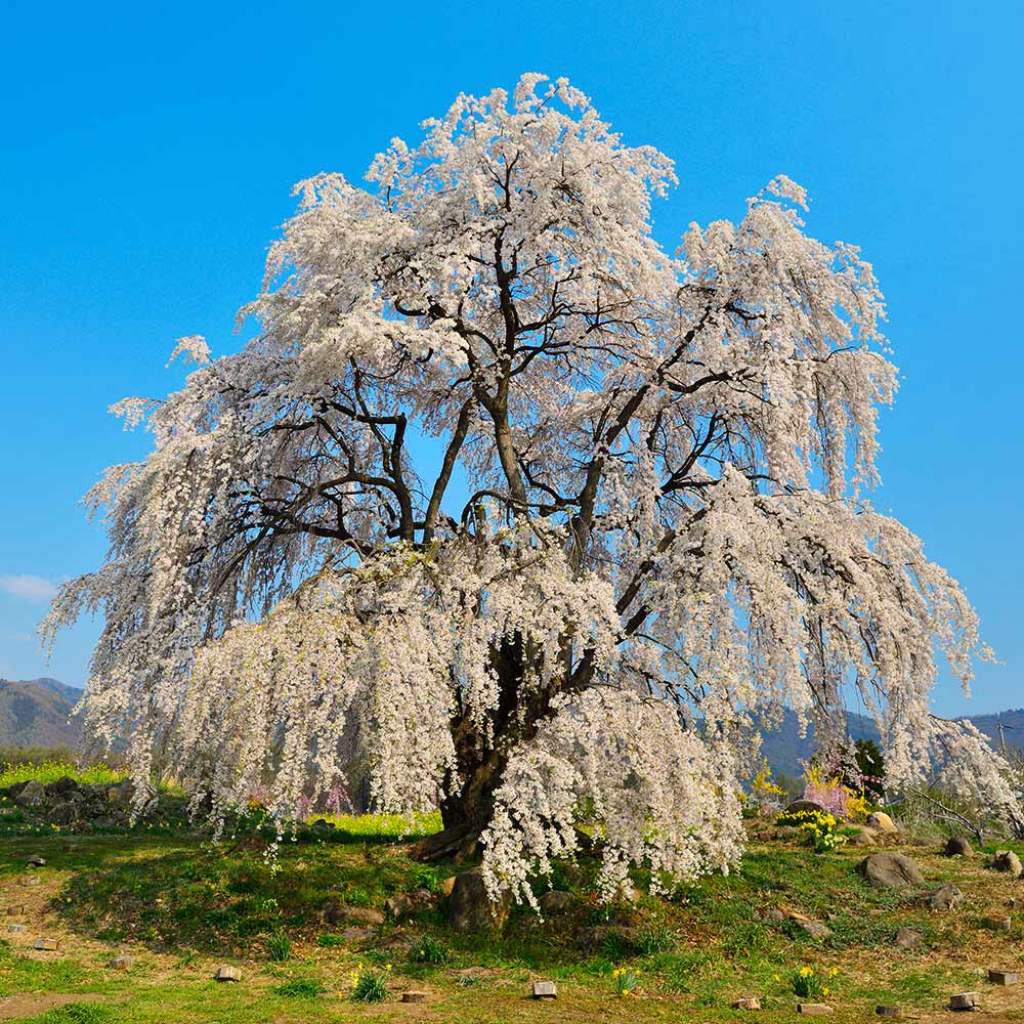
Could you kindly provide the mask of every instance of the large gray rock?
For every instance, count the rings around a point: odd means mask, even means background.
[[[1015,852],[1008,850],[1000,850],[995,853],[992,864],[996,870],[1007,872],[1014,878],[1019,878],[1024,876],[1024,867],[1019,856]]]
[[[876,853],[867,857],[858,864],[857,870],[873,888],[900,888],[923,885],[925,880],[919,868],[914,861],[904,855],[896,853]]]
[[[14,801],[21,807],[39,807],[45,800],[46,794],[44,786],[36,780],[30,780],[21,789]]]
[[[510,906],[510,901],[506,894],[497,901],[491,901],[486,890],[481,868],[475,868],[457,875],[449,901],[448,912],[450,925],[457,931],[467,932],[491,928],[501,930],[507,919]]]
[[[900,927],[897,931],[895,937],[895,943],[899,948],[907,950],[918,948],[924,942],[924,934],[919,930],[908,927]]]

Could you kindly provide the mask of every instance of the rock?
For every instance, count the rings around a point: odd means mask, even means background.
[[[59,944],[57,940],[51,938],[41,937],[36,939],[33,944],[33,948],[40,951],[55,951],[59,948]]]
[[[1020,976],[1017,972],[1013,972],[989,969],[988,974],[988,979],[991,983],[999,985],[1008,986],[1019,984]]]
[[[1015,852],[1007,850],[996,851],[991,865],[997,870],[1010,873],[1013,878],[1021,878],[1024,874],[1024,867],[1019,856]]]
[[[955,1011],[972,1011],[979,1008],[978,992],[965,992],[955,994],[950,997],[949,1009]]]
[[[830,813],[824,806],[812,800],[802,799],[798,799],[787,805],[783,813],[786,814],[794,814],[804,812]]]
[[[76,803],[68,800],[56,804],[48,814],[49,821],[53,824],[61,826],[67,826],[73,824],[78,817],[78,807]]]
[[[542,913],[547,916],[556,916],[566,913],[571,907],[574,901],[572,895],[568,892],[556,890],[550,890],[541,896],[539,902]]]
[[[876,830],[867,826],[861,826],[849,840],[850,845],[856,847],[868,847],[880,845],[880,835]]]
[[[439,884],[438,889],[441,895],[446,898],[450,896],[454,888],[456,876],[450,876],[446,878]]]
[[[986,926],[993,931],[1006,931],[1008,932],[1012,930],[1012,918],[1008,916],[993,916],[986,919]]]
[[[542,980],[540,981],[534,981],[532,985],[532,997],[535,999],[553,999],[557,998],[557,989],[554,981]]]
[[[931,910],[946,911],[952,910],[959,906],[964,901],[964,894],[956,885],[948,883],[928,896],[928,905]]]
[[[731,1009],[756,1011],[762,1009],[761,1001],[759,997],[753,996],[747,996],[736,1000],[731,1003]]]
[[[766,910],[762,916],[764,920],[779,922],[786,920],[787,916],[784,911],[777,907],[771,907]]]
[[[374,927],[384,924],[386,918],[384,913],[373,908],[350,906],[331,901],[322,909],[322,918],[327,924],[335,925],[341,922],[348,922],[353,924]]]
[[[46,859],[38,855],[32,855],[27,860],[27,865],[31,867],[42,867],[46,866]]]
[[[402,993],[401,1000],[404,1003],[421,1003],[427,1001],[427,993],[419,990],[409,990]]]
[[[510,907],[510,900],[507,894],[492,902],[489,897],[485,885],[482,870],[478,868],[473,868],[458,875],[450,897],[448,910],[449,922],[456,931],[468,932],[488,928],[501,929],[507,919]]]
[[[7,932],[13,934],[20,934],[26,932],[27,928],[26,924],[16,923],[12,923],[7,925]]]
[[[924,938],[923,933],[918,930],[907,927],[902,927],[897,930],[895,937],[895,943],[899,948],[907,950],[918,948],[922,943]]]
[[[831,930],[823,922],[807,919],[809,920],[797,920],[796,923],[799,927],[814,939],[823,939],[828,937],[832,934]]]
[[[6,912],[7,916],[21,916],[25,914],[25,906],[22,904],[12,904],[7,907]]]
[[[134,798],[135,793],[134,784],[127,779],[117,785],[111,786],[106,789],[106,799],[111,803],[119,807],[126,808],[130,806]]]
[[[38,876],[32,875],[27,875],[23,880],[23,884],[30,887],[38,886],[40,884],[40,880]]]
[[[132,956],[125,954],[121,954],[114,957],[110,963],[110,967],[117,970],[130,970],[134,965],[135,961]]]
[[[966,838],[955,836],[949,838],[945,846],[943,851],[946,856],[970,856],[973,851],[970,843]]]
[[[365,942],[370,940],[374,937],[375,931],[371,928],[354,926],[346,928],[341,932],[341,936],[346,942],[355,943]]]
[[[866,822],[867,826],[879,832],[890,834],[897,834],[899,830],[895,823],[889,815],[882,811],[876,811],[867,816]]]
[[[893,1005],[877,1005],[875,1011],[876,1015],[885,1017],[898,1018],[902,1016],[902,1011],[901,1007]]]
[[[877,853],[867,857],[858,864],[857,870],[873,888],[899,888],[924,885],[924,878],[915,862],[905,855],[890,853]]]
[[[76,792],[79,788],[78,782],[70,776],[64,776],[45,786],[45,790],[46,796],[51,798],[55,797],[66,798],[70,794]]]
[[[214,976],[214,980],[221,982],[240,982],[242,978],[241,972],[237,967],[230,965],[220,965],[216,970]]]
[[[804,1015],[817,1016],[823,1016],[832,1014],[834,1012],[832,1007],[826,1004],[820,1003],[799,1003],[797,1006],[797,1012]]]
[[[15,803],[22,807],[38,807],[44,802],[46,794],[44,786],[36,780],[29,780],[21,789],[15,798]]]

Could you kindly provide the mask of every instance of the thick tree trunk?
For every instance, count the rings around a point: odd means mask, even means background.
[[[477,852],[479,835],[490,821],[494,806],[494,795],[501,782],[509,755],[515,746],[535,734],[538,722],[548,713],[552,691],[533,692],[523,701],[524,654],[522,642],[515,640],[503,644],[491,653],[492,665],[499,679],[499,703],[492,716],[492,731],[490,740],[472,722],[467,711],[454,718],[451,726],[456,755],[458,786],[442,799],[440,808],[444,830],[421,844],[421,854],[428,858],[454,856],[458,859],[473,857]]]

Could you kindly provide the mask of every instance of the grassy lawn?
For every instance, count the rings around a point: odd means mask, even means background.
[[[949,860],[928,847],[905,849],[923,866],[930,888],[952,880],[966,893],[965,905],[951,912],[929,912],[916,892],[877,891],[865,886],[853,868],[865,851],[846,849],[824,855],[774,839],[753,842],[738,874],[705,879],[664,901],[641,895],[633,902],[605,908],[594,897],[592,864],[564,865],[553,882],[572,896],[567,912],[543,920],[516,907],[503,934],[457,935],[444,921],[444,881],[459,870],[454,864],[425,865],[411,859],[405,819],[335,818],[336,830],[284,843],[275,863],[266,858],[266,840],[251,834],[215,845],[182,832],[137,830],[116,835],[9,834],[0,840],[0,907],[17,912],[0,920],[0,1018],[54,1024],[175,1021],[232,1024],[408,1020],[445,1022],[572,1021],[734,1021],[752,1013],[729,1009],[732,1000],[749,993],[762,996],[761,1020],[795,1020],[794,974],[810,967],[839,1020],[868,1020],[879,1003],[896,1003],[915,1018],[949,1017],[944,1005],[952,991],[979,990],[992,1019],[1024,1020],[1024,987],[997,989],[978,974],[992,968],[1024,970],[1021,925],[999,932],[987,919],[1011,913],[1007,900],[1024,901],[1024,884],[988,869],[985,857]],[[418,891],[425,905],[407,919],[354,927],[352,921],[325,922],[331,906],[382,910],[388,900]],[[386,983],[388,997],[381,1003],[354,1002],[351,988],[360,975]],[[528,997],[531,979],[555,979],[559,1000],[537,1003]],[[792,911],[827,923],[832,934],[815,940],[789,915]],[[893,945],[898,927],[918,928],[924,941],[910,952]],[[222,962],[241,968],[242,982],[219,984],[211,976]],[[57,952],[37,952],[30,947],[39,935],[58,939]],[[113,969],[110,959],[121,951],[135,958],[130,970]],[[428,992],[424,1003],[400,1003],[406,988]],[[25,867],[33,853],[46,858],[45,868]],[[428,831],[436,821],[415,822],[414,832]],[[26,924],[25,931],[9,932],[7,922]]]

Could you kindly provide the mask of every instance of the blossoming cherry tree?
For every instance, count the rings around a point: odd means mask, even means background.
[[[372,162],[364,189],[332,173],[299,184],[300,207],[271,249],[262,294],[241,312],[259,328],[239,352],[212,361],[201,337],[178,343],[198,364],[182,389],[161,402],[126,399],[115,410],[152,430],[153,450],[141,463],[112,467],[88,498],[107,518],[111,551],[101,568],[62,587],[45,627],[50,633],[88,609],[104,615],[87,692],[88,724],[106,740],[127,736],[139,789],[165,766],[218,818],[259,789],[271,813],[286,823],[311,799],[366,772],[376,806],[392,812],[441,807],[441,850],[482,839],[488,886],[532,900],[529,877],[576,850],[584,811],[601,841],[603,892],[614,895],[634,864],[648,865],[655,887],[735,864],[742,850],[739,786],[751,763],[751,728],[794,708],[829,750],[843,743],[845,703],[857,699],[880,724],[891,785],[909,784],[941,760],[952,780],[1018,813],[1002,764],[975,731],[928,714],[940,654],[966,683],[980,646],[975,615],[954,580],[924,557],[920,541],[897,521],[872,511],[863,495],[875,482],[877,408],[892,399],[897,381],[878,327],[884,304],[870,266],[850,244],[823,244],[803,232],[804,190],[781,176],[748,201],[742,221],[692,225],[673,255],[651,233],[651,204],[675,183],[672,161],[651,147],[628,147],[576,88],[531,73],[509,95],[461,96],[414,148],[398,140]]]

